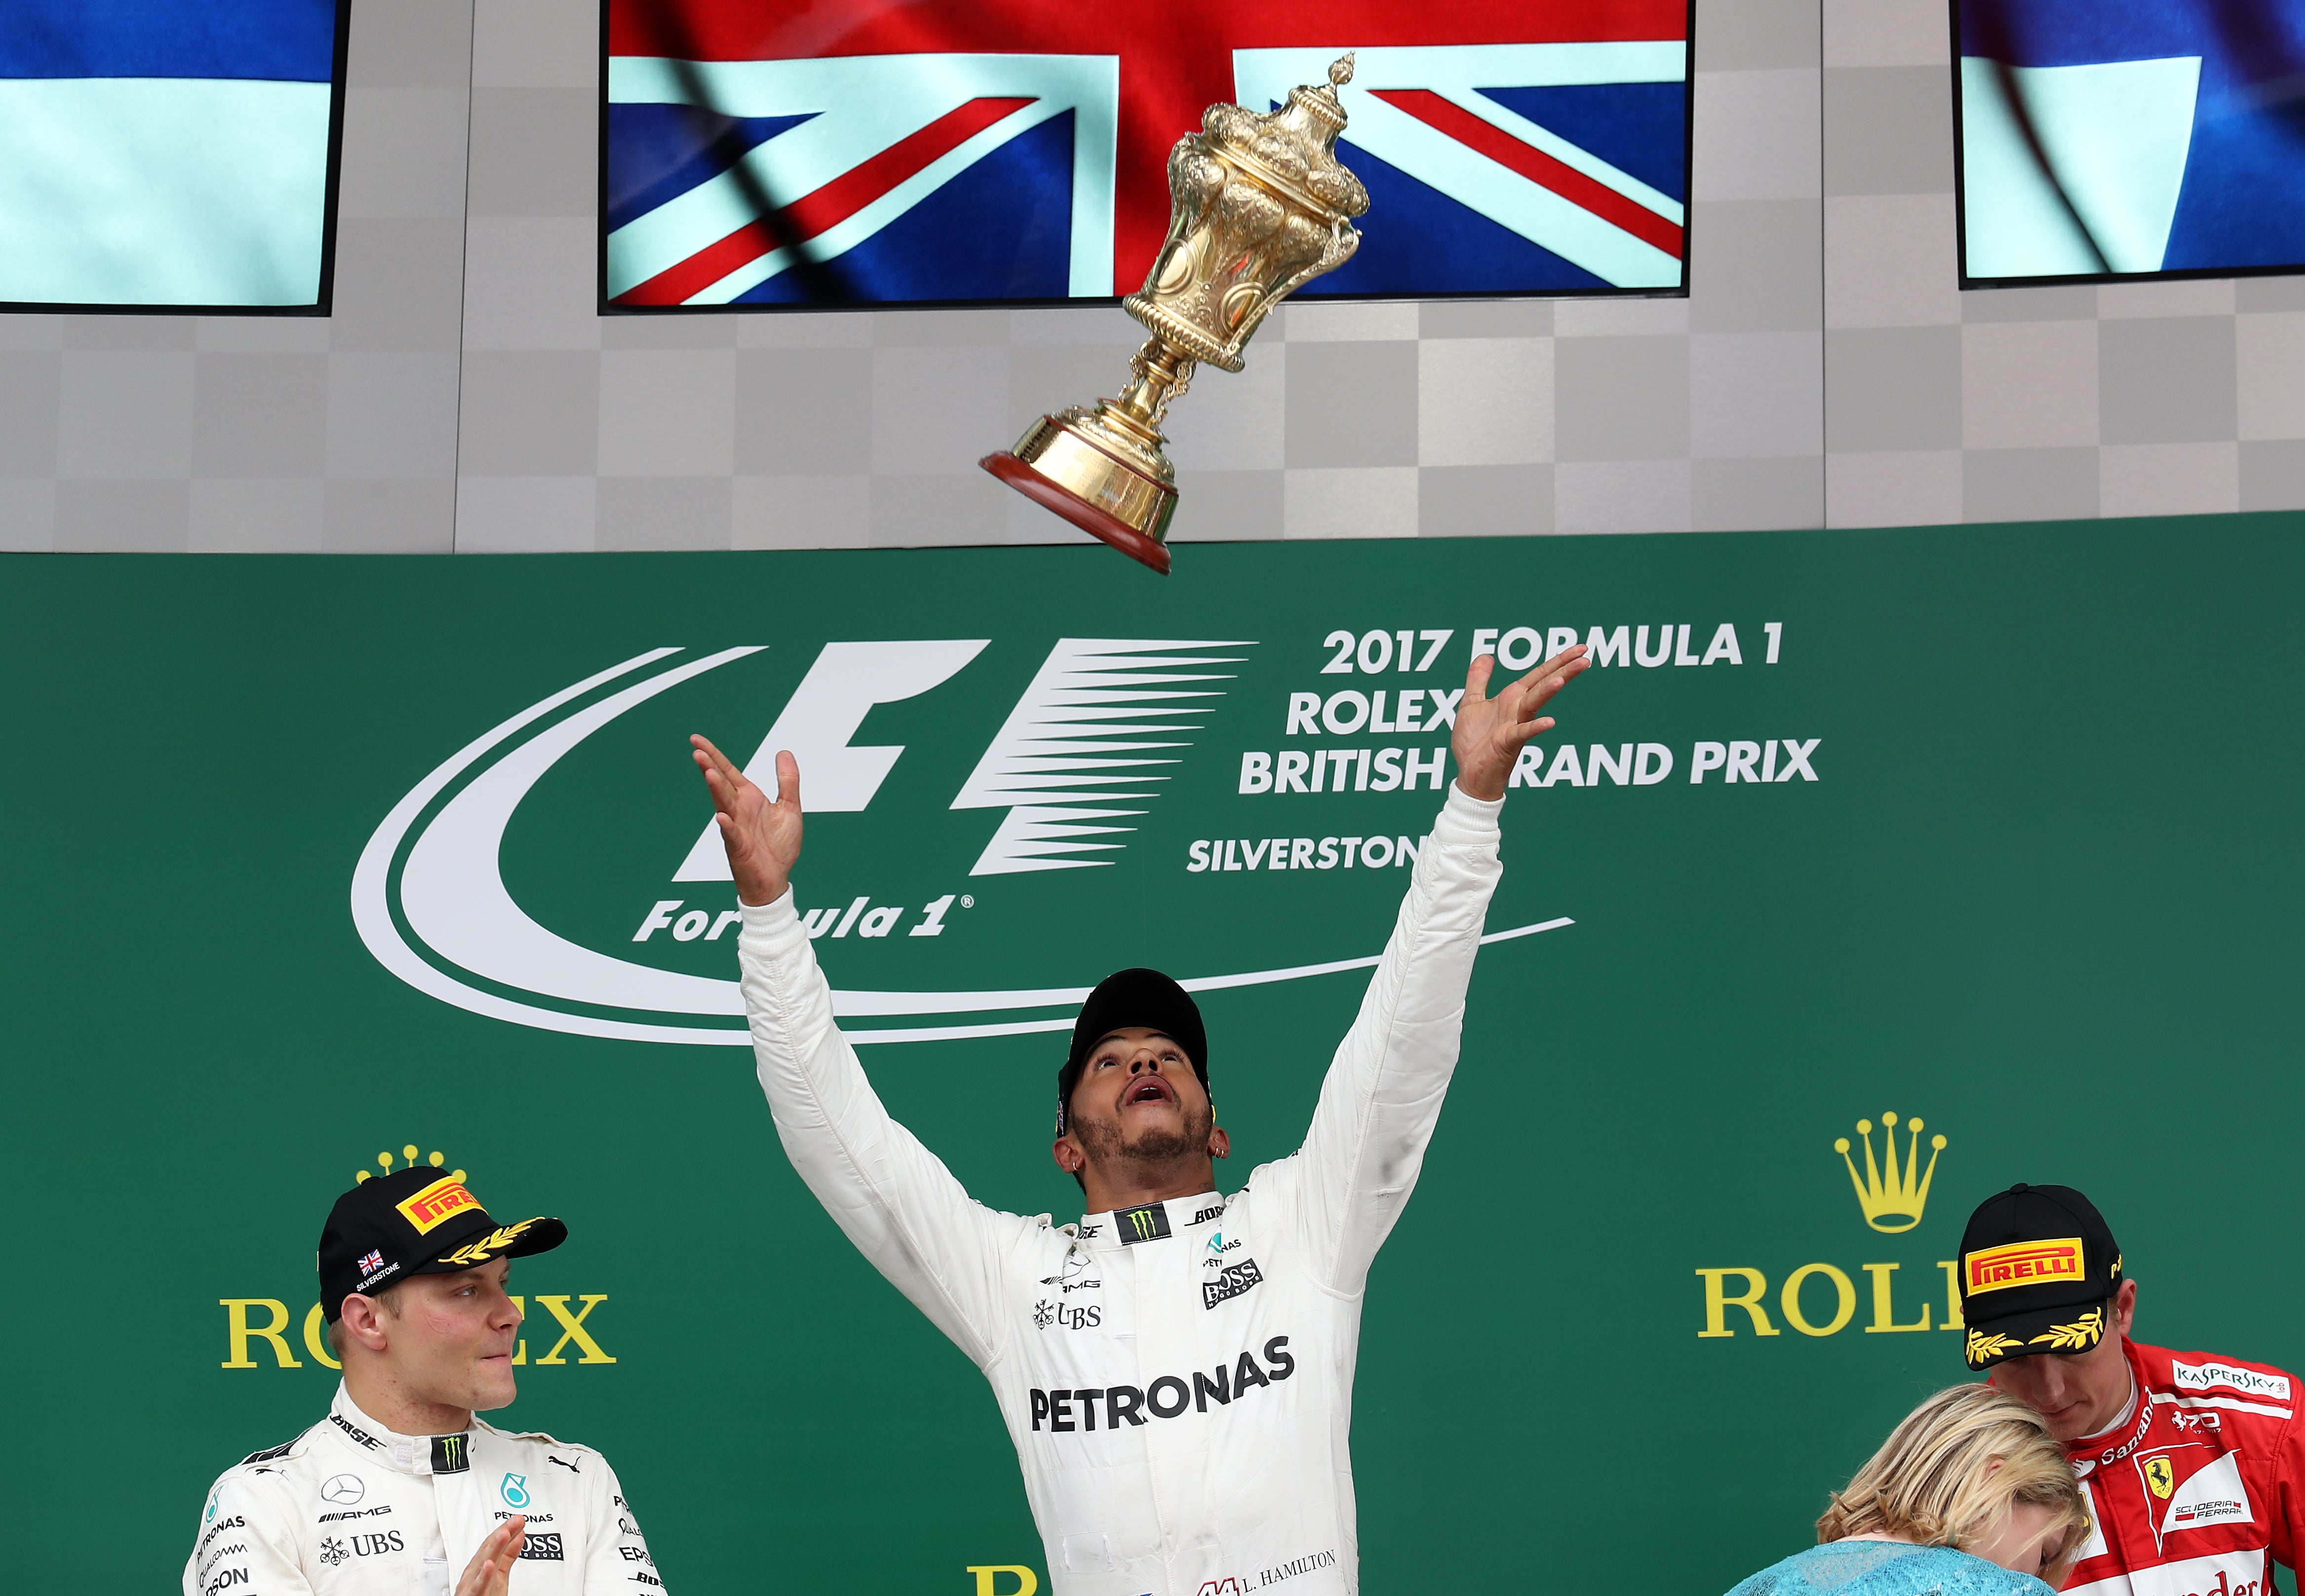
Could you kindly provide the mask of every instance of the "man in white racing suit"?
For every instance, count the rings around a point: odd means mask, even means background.
[[[504,1290],[511,1258],[557,1247],[567,1234],[561,1220],[541,1218],[497,1227],[456,1173],[419,1167],[364,1179],[338,1200],[323,1233],[319,1255],[323,1304],[344,1375],[325,1419],[287,1443],[248,1456],[216,1481],[183,1577],[183,1596],[656,1596],[664,1588],[616,1476],[600,1453],[544,1435],[500,1430],[475,1415],[513,1401],[521,1309]]]
[[[1537,709],[1586,665],[1581,646],[1566,650],[1491,699],[1489,656],[1475,660],[1452,734],[1459,775],[1417,861],[1397,923],[1354,1024],[1334,1057],[1302,1149],[1255,1170],[1239,1193],[1220,1197],[1211,1161],[1229,1151],[1206,1094],[1206,1043],[1189,998],[1154,972],[1123,972],[1090,997],[1060,1080],[1057,1161],[1081,1181],[1090,1211],[1077,1226],[994,1211],[973,1201],[942,1163],[884,1109],[834,1019],[829,991],[788,889],[802,828],[799,770],[780,752],[773,802],[704,738],[693,738],[744,908],[739,956],[759,1074],[787,1156],[844,1232],[988,1377],[1013,1439],[1057,1596],[1222,1596],[1282,1584],[1288,1596],[1357,1592],[1358,1582],[1348,1433],[1362,1295],[1367,1270],[1413,1188],[1458,1056],[1466,989],[1500,864],[1497,819],[1515,758],[1552,720]]]

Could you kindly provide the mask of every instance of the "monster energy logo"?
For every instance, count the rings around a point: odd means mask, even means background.
[[[431,1437],[431,1472],[436,1474],[467,1472],[469,1466],[469,1439],[464,1434]]]
[[[1171,1233],[1164,1206],[1156,1203],[1118,1211],[1115,1217],[1121,1241],[1127,1245],[1170,1236]]]

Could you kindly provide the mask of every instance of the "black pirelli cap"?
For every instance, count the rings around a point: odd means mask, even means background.
[[[499,1227],[465,1184],[464,1173],[419,1166],[365,1179],[336,1200],[322,1232],[317,1259],[324,1313],[330,1323],[338,1319],[344,1296],[378,1291],[412,1275],[460,1272],[503,1257],[529,1255],[556,1249],[566,1237],[566,1227],[559,1218],[538,1217]]]
[[[2071,1187],[2020,1184],[1985,1201],[1969,1218],[1961,1239],[1959,1263],[1967,1364],[1973,1370],[1986,1370],[2010,1359],[2047,1353],[2083,1353],[2101,1343],[2108,1329],[2105,1309],[2123,1278],[2123,1257],[2102,1216],[2086,1196]]]

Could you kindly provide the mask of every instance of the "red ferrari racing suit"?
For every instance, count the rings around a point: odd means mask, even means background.
[[[2067,1448],[2088,1500],[2093,1526],[2082,1557],[2063,1588],[2066,1596],[2273,1596],[2272,1563],[2294,1566],[2305,1528],[2305,1440],[2294,1421],[2296,1393],[2293,1377],[2269,1366],[2123,1342],[2138,1397],[2135,1412],[2116,1430]]]

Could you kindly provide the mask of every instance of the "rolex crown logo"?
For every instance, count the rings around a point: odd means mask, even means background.
[[[365,1183],[378,1172],[388,1174],[394,1172],[394,1154],[387,1150],[379,1152],[377,1158],[378,1171],[373,1172],[364,1168],[356,1173],[355,1184]],[[402,1167],[418,1167],[420,1152],[416,1144],[405,1144],[400,1151],[404,1162]],[[435,1169],[443,1168],[446,1158],[439,1150],[432,1150],[424,1161]],[[444,1170],[444,1174],[454,1180],[462,1181],[467,1177],[464,1169]]]
[[[1922,1218],[1938,1155],[1947,1147],[1947,1138],[1938,1133],[1930,1142],[1931,1155],[1926,1169],[1921,1168],[1919,1156],[1924,1121],[1916,1116],[1906,1123],[1909,1139],[1901,1167],[1895,1136],[1900,1116],[1889,1111],[1880,1116],[1884,1133],[1884,1158],[1877,1161],[1871,1137],[1874,1127],[1869,1120],[1859,1119],[1855,1125],[1866,1154],[1864,1172],[1859,1176],[1848,1138],[1835,1139],[1834,1150],[1841,1155],[1867,1225],[1879,1233],[1896,1234],[1914,1228]]]

